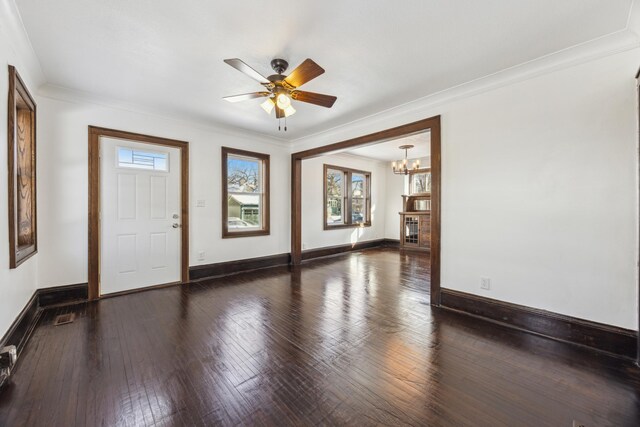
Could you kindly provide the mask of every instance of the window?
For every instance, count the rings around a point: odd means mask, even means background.
[[[117,159],[118,167],[119,167],[169,172],[168,157],[168,153],[146,151],[123,147],[117,147]]]
[[[324,229],[344,227],[365,226],[371,226],[370,205],[370,191],[371,173],[336,166],[324,165]]]
[[[265,235],[269,235],[269,155],[222,147],[222,160],[223,206],[222,220],[223,238]]]

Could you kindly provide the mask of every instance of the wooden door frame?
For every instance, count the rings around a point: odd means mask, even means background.
[[[307,150],[293,153],[291,158],[291,263],[298,266],[302,261],[302,160],[328,154],[339,150],[350,149],[374,144],[427,131],[431,131],[431,146],[430,150],[431,158],[432,186],[432,210],[431,217],[432,225],[430,258],[431,262],[430,275],[430,301],[432,305],[440,306],[440,256],[441,248],[440,244],[441,228],[441,132],[440,115],[363,136]]]
[[[189,282],[189,188],[188,183],[189,171],[188,142],[93,126],[88,126],[88,177],[89,181],[88,190],[88,300],[95,300],[100,298],[100,244],[101,240],[100,225],[100,137],[108,137],[181,149],[181,156],[181,280],[183,284]]]

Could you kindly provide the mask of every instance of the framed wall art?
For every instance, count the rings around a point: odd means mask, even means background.
[[[10,259],[10,268],[16,268],[22,263],[37,252],[36,187],[36,104],[14,66],[9,66],[8,121],[8,204]]]

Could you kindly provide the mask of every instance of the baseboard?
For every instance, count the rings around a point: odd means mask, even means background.
[[[38,321],[41,314],[38,304],[38,292],[36,290],[25,306],[11,325],[9,329],[2,338],[0,342],[0,348],[9,345],[15,345],[19,356],[20,354],[26,344]]]
[[[384,238],[386,239],[382,239],[382,246],[387,247],[399,248],[400,246],[400,240],[398,239],[392,239]]]
[[[353,244],[345,244],[312,249],[302,251],[302,261],[307,260],[349,252],[379,247],[394,247],[395,241],[391,239],[377,239],[363,242],[357,242]],[[397,241],[397,246],[399,246],[399,241]]]
[[[441,306],[446,309],[454,310],[479,317],[550,338],[588,347],[627,358],[636,359],[637,332],[635,331],[590,321],[543,310],[496,300],[448,289],[441,289]]]
[[[83,302],[88,300],[88,283],[82,283],[80,284],[67,285],[48,288],[42,288],[37,290],[39,307],[44,308],[52,306],[72,304],[79,302]]]
[[[240,272],[290,264],[290,254],[286,253],[273,255],[246,259],[215,263],[190,267],[189,269],[191,281],[212,277],[222,276]]]
[[[207,278],[216,277],[259,269],[285,265],[290,263],[290,253],[283,253],[274,255],[238,260],[195,266],[189,268],[190,276],[191,281],[201,280]],[[349,244],[306,250],[302,252],[302,260],[307,260],[351,251],[355,251],[377,247],[399,247],[399,240],[387,239],[379,239],[371,241],[359,242],[353,245]]]
[[[18,355],[19,355],[33,332],[43,310],[49,307],[64,305],[86,301],[88,294],[88,284],[79,284],[37,289],[12,324],[0,341],[0,348],[9,345],[16,345]]]

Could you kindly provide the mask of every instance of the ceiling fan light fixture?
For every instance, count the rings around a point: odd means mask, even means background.
[[[278,127],[280,131],[280,120],[284,118],[284,130],[287,131],[286,118],[296,113],[296,109],[292,105],[292,101],[303,102],[327,108],[331,108],[338,98],[334,96],[298,90],[301,86],[323,74],[325,70],[312,60],[308,58],[287,75],[282,75],[288,69],[288,62],[277,58],[271,61],[271,66],[277,74],[265,77],[238,58],[224,59],[224,62],[239,71],[257,81],[263,86],[263,91],[224,97],[227,102],[236,102],[260,98],[268,98],[260,104],[262,109],[270,115],[275,108],[275,115],[278,122]]]
[[[264,110],[267,114],[271,114],[271,113],[275,107],[275,103],[272,98],[267,98],[267,100],[266,100],[262,103],[260,105]]]
[[[281,93],[277,96],[276,101],[276,103],[279,108],[283,110],[287,109],[291,104],[291,100],[286,94],[282,93]]]
[[[292,107],[294,106],[289,105],[289,106],[283,109],[284,115],[286,117],[288,117],[296,113],[296,110]]]

